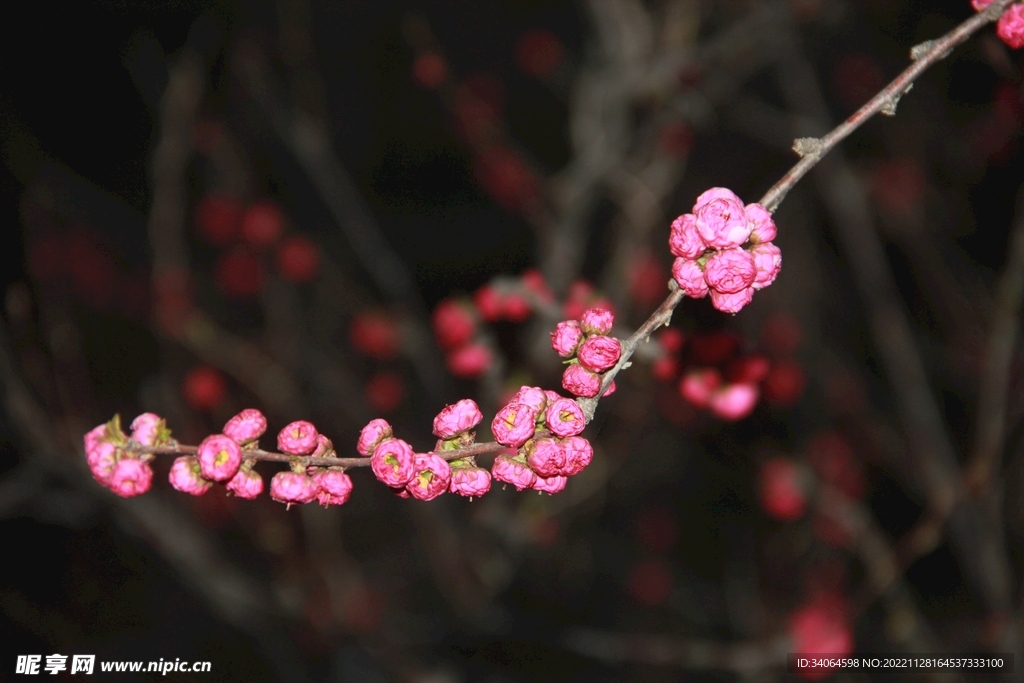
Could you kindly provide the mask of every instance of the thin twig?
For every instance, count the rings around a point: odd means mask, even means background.
[[[794,150],[803,158],[761,198],[760,203],[774,212],[792,187],[834,147],[869,119],[879,113],[894,115],[898,100],[911,89],[916,78],[935,63],[946,57],[954,48],[984,26],[997,20],[1005,9],[1016,0],[998,0],[981,12],[976,14],[945,35],[914,48],[911,52],[913,63],[875,96],[837,127],[821,138],[802,138],[795,141]],[[923,51],[918,48],[928,46]]]

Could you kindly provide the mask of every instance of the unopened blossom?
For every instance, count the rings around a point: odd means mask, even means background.
[[[596,334],[601,335],[606,334],[611,331],[614,324],[614,316],[610,309],[598,307],[591,307],[583,312],[580,318],[580,325],[583,331],[590,335]]]
[[[107,435],[108,425],[104,423],[95,427],[84,435],[83,439],[85,452],[88,456],[98,443],[107,441]]]
[[[486,469],[475,467],[460,467],[452,469],[449,491],[466,497],[479,497],[490,491],[491,481],[491,475]]]
[[[720,373],[713,368],[691,369],[680,381],[679,388],[680,394],[695,407],[700,408],[707,407],[710,402],[712,394],[722,385],[722,379]]]
[[[617,389],[616,383],[613,379],[609,384],[603,393],[601,397],[606,397],[611,395],[615,393]]]
[[[675,219],[672,224],[669,240],[670,251],[674,256],[692,260],[701,256],[708,248],[697,230],[695,216],[691,214],[683,214]]]
[[[316,446],[311,454],[311,457],[336,457],[332,442],[329,438],[322,434],[318,434]]]
[[[979,12],[983,10],[991,4],[995,0],[971,0],[971,4],[974,9]]]
[[[711,394],[708,407],[719,418],[732,421],[740,419],[750,414],[756,405],[759,397],[759,390],[757,385],[749,383],[738,383],[724,386]]]
[[[514,448],[518,448],[534,435],[536,421],[538,413],[532,407],[519,404],[509,404],[499,410],[492,422],[491,429],[496,441],[503,445]]]
[[[551,333],[551,341],[552,347],[561,357],[568,358],[574,355],[583,338],[583,333],[579,323],[573,320],[559,322],[556,326],[555,330]]]
[[[447,461],[433,453],[417,453],[415,457],[415,472],[411,480],[406,487],[412,497],[421,500],[432,500],[447,491],[451,482],[452,474],[451,468]]]
[[[792,521],[801,517],[806,510],[807,498],[803,484],[803,477],[797,465],[790,459],[783,457],[775,457],[766,461],[761,465],[759,473],[759,496],[762,507],[771,517],[783,521]]]
[[[709,288],[702,267],[697,261],[678,258],[673,262],[672,273],[674,279],[686,296],[693,298],[702,298],[708,294]]]
[[[116,447],[112,444],[107,442],[97,442],[96,444],[88,455],[88,463],[90,470],[96,481],[105,486],[109,485],[112,474],[117,463]]]
[[[475,379],[484,373],[491,365],[493,358],[491,350],[483,344],[469,344],[452,351],[447,357],[447,366],[451,373],[457,377],[465,379]]]
[[[1010,47],[1014,49],[1019,49],[1024,47],[1024,6],[1018,3],[1012,5],[1005,10],[998,21],[996,29],[997,35]]]
[[[294,455],[307,455],[313,452],[317,445],[319,433],[313,424],[307,421],[299,420],[289,424],[279,432],[277,440],[278,447],[282,452]]]
[[[753,289],[759,290],[771,284],[775,279],[781,269],[781,250],[772,243],[763,243],[755,246],[749,251],[755,262],[756,274],[755,279],[752,285]]]
[[[131,424],[131,439],[140,444],[146,446],[159,446],[166,438],[167,430],[162,418],[158,415],[154,413],[143,413],[135,418]]]
[[[549,404],[563,397],[556,392],[552,390],[544,390],[545,395],[547,398]]]
[[[203,495],[209,490],[213,482],[203,477],[197,458],[193,456],[179,456],[173,463],[168,476],[169,481],[174,489],[195,496]]]
[[[771,213],[763,205],[756,203],[746,204],[745,211],[751,228],[751,232],[749,238],[751,242],[758,243],[770,242],[776,237],[777,229]]]
[[[534,472],[541,476],[554,476],[562,473],[566,466],[566,454],[563,445],[557,440],[550,438],[542,438],[532,443],[527,450],[527,463]]]
[[[550,495],[561,491],[565,488],[567,481],[566,476],[557,475],[546,477],[538,475],[534,483],[532,488],[538,491],[545,492]]]
[[[240,446],[232,439],[222,434],[210,435],[199,444],[196,456],[199,462],[201,471],[205,478],[221,482],[230,480],[238,471],[242,461],[242,454]]]
[[[358,452],[362,455],[367,457],[371,456],[377,446],[383,441],[392,437],[393,434],[391,425],[384,419],[378,418],[370,421],[367,425],[362,428],[356,447]]]
[[[153,472],[148,464],[138,459],[129,458],[119,460],[111,474],[108,486],[113,492],[122,497],[128,498],[143,494],[149,490],[152,484]]]
[[[442,439],[450,439],[462,433],[472,429],[484,418],[476,402],[471,399],[463,399],[454,404],[448,405],[433,419],[433,434]]]
[[[745,250],[736,248],[719,251],[709,258],[705,266],[705,278],[710,288],[715,291],[729,294],[738,292],[749,287],[754,283],[757,272],[754,257]]]
[[[722,293],[712,289],[710,293],[711,302],[714,308],[725,313],[737,313],[752,301],[754,290],[752,286],[735,293]]]
[[[549,402],[549,397],[546,391],[538,387],[522,386],[509,402],[528,406],[534,409],[539,413],[545,410]]]
[[[246,444],[256,441],[266,431],[267,421],[262,412],[254,408],[249,408],[243,410],[228,420],[223,429],[223,434],[241,444]]]
[[[310,476],[289,471],[282,471],[274,475],[271,482],[270,495],[273,500],[290,505],[294,503],[303,504],[309,503],[316,499],[320,488]]]
[[[591,463],[593,456],[593,448],[586,438],[579,436],[572,436],[563,440],[562,445],[566,455],[566,463],[561,473],[566,476],[571,476],[579,473]]]
[[[452,350],[467,343],[473,336],[475,332],[475,323],[471,309],[468,305],[456,300],[448,299],[439,303],[431,316],[431,322],[438,342],[443,350]]]
[[[618,361],[621,354],[621,344],[617,339],[599,334],[595,334],[588,337],[579,349],[578,356],[580,365],[596,373],[604,372],[614,366]]]
[[[703,193],[697,198],[693,211],[697,231],[708,246],[717,249],[724,249],[741,246],[749,237],[752,228],[749,223],[743,202],[728,188],[711,188]]]
[[[574,400],[563,398],[550,404],[546,413],[546,424],[549,430],[558,437],[574,436],[582,432],[586,425],[586,420],[582,409]]]
[[[318,502],[325,507],[332,505],[341,505],[347,502],[353,488],[352,480],[345,472],[339,469],[321,469],[311,477],[318,487],[317,496]]]
[[[473,301],[482,318],[486,321],[490,322],[494,322],[500,319],[502,314],[502,298],[500,293],[494,285],[485,284],[476,291],[473,296]]]
[[[505,455],[499,455],[494,460],[491,471],[492,476],[495,480],[514,485],[520,491],[533,486],[537,476],[531,468],[524,462]]]
[[[567,367],[563,374],[562,383],[563,388],[576,396],[592,398],[598,395],[601,385],[601,380],[600,376],[592,372],[581,365],[577,364],[572,364]]]
[[[393,438],[384,441],[377,446],[371,457],[371,468],[376,477],[385,484],[394,488],[404,487],[411,479],[415,471],[415,455],[411,446],[402,439]]]
[[[251,500],[259,496],[264,491],[264,483],[262,477],[250,466],[243,466],[237,474],[226,484],[226,488],[236,496],[240,498]]]

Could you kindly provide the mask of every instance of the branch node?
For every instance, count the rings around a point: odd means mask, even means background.
[[[809,137],[805,138],[799,138],[795,139],[792,149],[801,157],[813,156],[818,157],[822,151],[822,145],[819,138],[814,138]]]
[[[879,111],[880,114],[887,116],[895,116],[898,103],[901,97],[909,92],[913,87],[913,83],[910,83],[905,90],[898,94],[894,95],[883,105]]]
[[[910,51],[910,58],[912,61],[916,61],[927,54],[936,44],[937,40],[931,39],[933,40],[927,40],[912,47]]]

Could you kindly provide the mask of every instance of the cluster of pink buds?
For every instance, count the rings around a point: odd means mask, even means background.
[[[701,298],[709,294],[714,307],[722,312],[735,313],[751,302],[754,292],[771,284],[781,268],[781,252],[771,241],[776,235],[776,227],[769,211],[759,204],[744,204],[732,191],[725,188],[711,188],[698,197],[691,213],[680,216],[672,223],[669,244],[672,254],[677,257],[672,268],[673,277],[685,294],[693,298]]]
[[[170,434],[163,419],[152,413],[145,413],[132,420],[130,436],[125,435],[121,428],[119,416],[115,416],[110,422],[97,426],[84,436],[84,444],[87,462],[96,481],[123,497],[133,497],[147,492],[151,487],[153,475],[149,462],[153,459],[153,455],[133,453],[130,448],[132,444],[147,446],[160,446],[170,441]]]
[[[568,366],[563,374],[562,387],[576,396],[591,398],[597,396],[601,390],[603,373],[615,366],[621,355],[621,344],[616,338],[607,336],[614,323],[614,316],[609,310],[601,308],[591,308],[584,311],[578,320],[560,321],[551,335],[552,347],[560,356],[567,359]],[[602,395],[609,395],[615,391],[615,385],[613,381]]]
[[[592,460],[593,450],[588,440],[579,435],[587,425],[583,411],[575,401],[537,387],[523,386],[496,415],[490,426],[496,442],[517,451],[513,454],[503,454],[496,457],[491,470],[494,479],[513,485],[519,490],[530,488],[553,494],[564,489],[568,477],[581,472]],[[549,435],[537,435],[537,429],[546,429]]]
[[[1024,4],[1016,3],[1009,6],[1000,17],[997,23],[996,32],[1000,39],[1011,48],[1018,49],[1024,47]],[[972,0],[971,5],[977,11],[982,11],[991,4],[994,0]]]

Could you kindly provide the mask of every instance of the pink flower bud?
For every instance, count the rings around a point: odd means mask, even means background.
[[[1005,10],[998,21],[996,31],[998,36],[1010,47],[1014,49],[1019,49],[1024,47],[1024,6],[1018,3],[1012,5]]]
[[[556,392],[552,390],[544,390],[545,395],[548,400],[548,404],[557,400],[563,397]]]
[[[492,354],[489,348],[482,344],[470,344],[459,348],[449,354],[447,358],[447,366],[450,372],[457,377],[465,379],[474,379],[480,376],[490,367],[492,360]]]
[[[697,261],[678,258],[673,262],[672,273],[674,279],[686,296],[693,298],[701,298],[707,295],[709,290],[703,270]]]
[[[154,413],[143,413],[135,418],[131,424],[132,433],[131,438],[138,443],[145,446],[157,446],[162,444],[166,439],[167,430],[162,418]]]
[[[614,380],[609,383],[609,384],[602,395],[602,397],[606,397],[611,395],[615,393],[617,389],[617,386]]]
[[[570,399],[560,399],[549,406],[546,416],[546,423],[551,432],[560,437],[574,436],[581,433],[587,425],[582,408],[574,401]]]
[[[98,443],[104,441],[106,436],[107,428],[107,424],[102,424],[97,426],[85,434],[83,438],[85,452],[88,456]]]
[[[704,408],[708,406],[713,392],[722,384],[721,374],[713,368],[691,369],[680,381],[679,390],[681,395],[694,406],[698,408]]]
[[[757,272],[753,255],[742,249],[734,248],[720,251],[709,258],[705,266],[705,278],[709,286],[720,293],[736,293],[751,286],[754,282]]]
[[[600,390],[601,378],[581,365],[574,364],[567,367],[563,374],[562,383],[563,388],[576,396],[587,397],[595,397]]]
[[[116,448],[113,444],[106,442],[97,442],[88,455],[87,461],[91,471],[96,481],[105,486],[109,486],[112,474],[117,463]]]
[[[583,331],[588,334],[606,334],[611,331],[614,324],[614,316],[611,310],[597,307],[593,307],[584,311],[580,319],[580,325]]]
[[[345,472],[335,469],[321,469],[311,477],[318,487],[317,494],[318,502],[324,507],[331,505],[341,505],[348,501],[353,487],[351,479]]]
[[[529,406],[517,404],[509,404],[502,408],[496,415],[492,422],[491,429],[496,441],[503,445],[517,449],[535,434],[535,424],[538,412]]]
[[[527,463],[532,470],[540,476],[548,477],[557,475],[562,473],[566,466],[566,454],[563,445],[554,439],[547,438],[537,440],[528,450]]]
[[[208,479],[221,482],[230,480],[238,471],[242,461],[242,454],[239,445],[232,439],[220,434],[209,436],[199,444],[197,456],[203,476]]]
[[[745,206],[745,212],[748,218],[751,228],[750,241],[757,243],[763,243],[772,241],[776,236],[777,230],[771,213],[763,205],[756,203],[752,203]]]
[[[234,416],[224,425],[223,434],[241,444],[245,444],[255,441],[266,431],[267,423],[265,416],[258,409],[248,408]]]
[[[763,289],[773,282],[781,269],[781,250],[775,245],[769,242],[756,245],[750,251],[755,263],[756,275],[752,287],[756,290]]]
[[[244,467],[227,483],[226,488],[236,496],[243,499],[252,500],[259,496],[264,491],[264,483],[260,475],[250,467]]]
[[[706,250],[707,246],[697,230],[694,214],[684,214],[675,219],[672,224],[669,240],[670,251],[675,256],[691,260],[700,257]]]
[[[415,473],[406,487],[412,497],[421,500],[432,500],[447,491],[452,479],[452,471],[447,461],[433,453],[420,453],[415,455]]]
[[[735,314],[751,302],[754,292],[752,286],[740,291],[740,292],[728,294],[719,292],[713,289],[711,291],[711,300],[713,307],[722,312]]]
[[[475,331],[475,322],[470,308],[461,302],[451,299],[447,299],[438,304],[431,317],[431,322],[438,342],[443,350],[452,350],[465,344],[472,338]]]
[[[524,463],[505,455],[500,455],[495,458],[491,472],[492,476],[495,480],[514,485],[520,491],[532,487],[536,480],[536,475],[533,470]]]
[[[393,434],[391,425],[386,420],[378,418],[370,421],[367,425],[362,428],[357,444],[357,451],[362,455],[367,457],[371,456],[377,446],[383,441],[392,437]]]
[[[621,344],[616,338],[595,334],[585,340],[578,353],[579,364],[595,373],[603,372],[614,366],[618,361],[621,354]]]
[[[451,481],[449,487],[449,492],[468,497],[479,497],[485,494],[490,490],[491,482],[491,475],[487,470],[477,467],[462,467],[452,469]]]
[[[314,480],[310,476],[289,471],[282,471],[274,475],[271,482],[270,495],[273,500],[290,505],[294,503],[304,504],[312,502],[317,496],[319,488]]]
[[[568,358],[574,355],[579,345],[583,338],[583,334],[579,323],[574,320],[559,322],[551,335],[552,348],[562,357]]]
[[[195,496],[203,495],[209,490],[214,482],[202,477],[199,462],[195,456],[180,456],[174,461],[170,470],[168,479],[174,489]]]
[[[395,488],[403,487],[410,481],[415,471],[415,456],[411,446],[402,439],[393,438],[381,442],[375,449],[371,458],[371,468],[377,478],[388,486]]]
[[[977,11],[980,12],[993,2],[995,0],[972,0],[971,3],[972,7]]]
[[[586,438],[579,436],[571,436],[564,440],[562,444],[566,455],[566,464],[561,473],[566,476],[571,476],[579,473],[589,465],[593,457],[593,449],[589,442]]]
[[[539,414],[544,411],[550,401],[546,391],[538,387],[522,386],[519,390],[509,402],[511,404],[517,404],[529,406],[538,412]]]
[[[501,295],[493,285],[485,284],[479,288],[473,296],[473,300],[481,316],[485,321],[492,322],[499,320],[502,314],[502,300]]]
[[[716,391],[710,396],[709,408],[715,415],[722,419],[732,421],[738,420],[749,415],[758,402],[759,392],[757,385],[743,383],[727,385]]]
[[[299,420],[289,424],[279,432],[277,441],[278,447],[282,452],[294,455],[306,455],[312,453],[317,445],[319,435],[314,425],[307,421]]]
[[[316,447],[310,455],[313,457],[335,457],[336,453],[334,451],[332,442],[329,438],[322,434],[318,434]]]
[[[549,477],[538,476],[532,488],[539,491],[548,493],[550,495],[561,491],[565,488],[567,481],[566,476],[556,475]]]
[[[108,486],[114,493],[122,497],[128,498],[143,494],[149,490],[152,482],[153,472],[149,465],[137,459],[127,458],[119,461],[112,472]]]
[[[483,416],[476,402],[471,399],[462,399],[455,404],[447,405],[435,418],[433,422],[433,434],[442,439],[450,439],[475,427],[481,421]]]
[[[698,197],[693,210],[697,231],[708,246],[717,249],[723,249],[740,246],[746,242],[753,227],[749,224],[743,203],[732,191],[725,188],[711,188]]]

